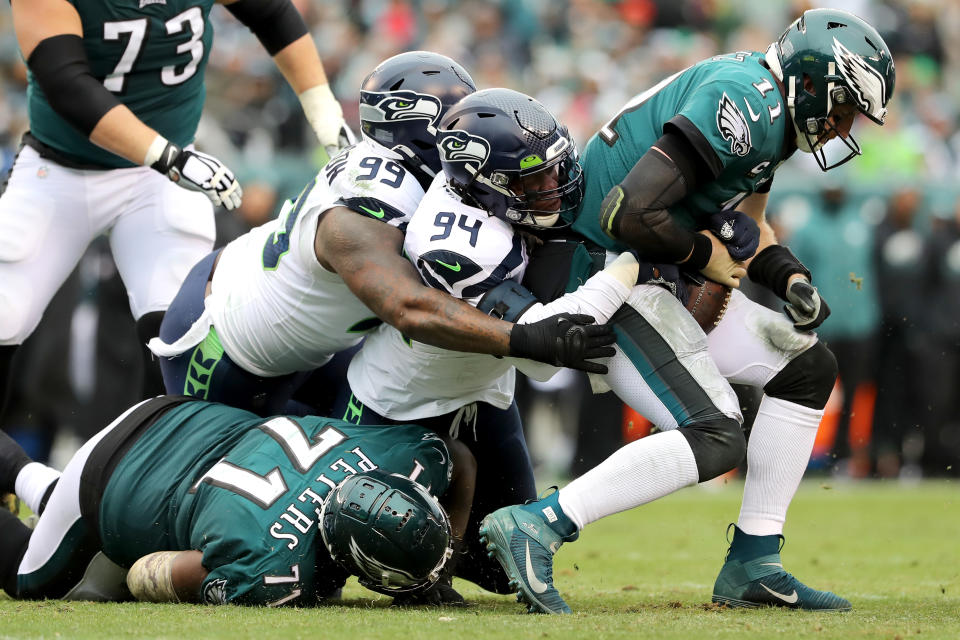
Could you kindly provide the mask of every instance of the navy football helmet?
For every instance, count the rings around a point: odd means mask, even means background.
[[[849,131],[853,116],[859,112],[877,124],[883,125],[895,83],[895,69],[890,50],[874,27],[852,14],[838,9],[818,9],[807,11],[786,29],[779,39],[770,45],[765,58],[771,70],[784,84],[787,95],[787,106],[795,128],[797,145],[800,150],[813,153],[822,171],[833,168],[860,154],[860,147]],[[847,147],[847,153],[838,161],[829,164],[822,147],[834,131]],[[836,125],[845,120],[846,131]]]
[[[460,99],[476,90],[473,80],[463,67],[448,57],[428,51],[413,51],[396,55],[379,64],[366,78],[361,86],[359,112],[363,136],[397,153],[409,168],[423,172],[431,179],[441,169],[435,142],[437,124],[448,108]]]
[[[468,203],[513,224],[544,228],[566,226],[561,214],[577,209],[583,196],[583,174],[575,144],[568,132],[541,103],[526,95],[512,90],[499,88],[480,91],[461,100],[449,110],[441,122],[437,140],[441,164],[450,188]]]
[[[436,499],[421,485],[401,475],[374,470],[365,473],[348,476],[329,494],[322,507],[320,518],[320,535],[332,558],[349,572],[358,576],[361,585],[377,592],[393,595],[427,588],[438,580],[442,569],[452,554],[450,521],[445,512]]]

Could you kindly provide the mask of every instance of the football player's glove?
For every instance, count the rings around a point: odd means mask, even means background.
[[[810,331],[820,326],[830,314],[829,306],[820,296],[817,289],[806,278],[797,278],[787,287],[786,298],[788,303],[784,307],[784,311],[793,322],[796,329],[802,331]]]
[[[608,368],[604,365],[589,360],[610,357],[615,354],[615,350],[611,345],[617,340],[611,325],[594,325],[594,318],[584,314],[561,313],[529,324],[515,324],[510,335],[510,356],[532,359],[557,366],[568,367],[592,373],[606,374]]]
[[[733,210],[723,210],[709,216],[708,229],[725,244],[730,255],[734,260],[743,261],[753,256],[759,246],[760,231],[756,222],[749,216],[739,211]]]
[[[182,149],[176,144],[166,141],[165,146],[155,161],[149,165],[183,188],[204,193],[217,206],[221,205],[230,210],[238,208],[241,202],[242,190],[232,171],[216,158],[207,154],[195,151]]]

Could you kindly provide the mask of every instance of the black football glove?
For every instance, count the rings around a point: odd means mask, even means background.
[[[708,229],[723,242],[732,258],[737,261],[744,261],[753,256],[759,246],[760,231],[756,222],[749,216],[739,211],[733,210],[723,210],[709,216]]]
[[[242,190],[232,171],[216,158],[200,152],[183,149],[172,143],[168,142],[159,159],[150,167],[165,175],[173,182],[186,189],[204,193],[217,206],[221,205],[230,210],[236,209],[241,204]]]
[[[788,304],[784,306],[784,311],[793,322],[796,329],[802,331],[810,331],[820,326],[830,314],[830,310],[825,300],[821,298],[816,288],[804,278],[798,278],[787,288],[786,297]]]
[[[615,350],[611,345],[617,340],[611,325],[594,325],[594,318],[584,314],[561,313],[530,324],[515,324],[511,332],[510,339],[510,356],[530,359],[558,366],[573,368],[592,373],[606,374],[608,368],[604,365],[589,360],[609,357],[615,355]]]

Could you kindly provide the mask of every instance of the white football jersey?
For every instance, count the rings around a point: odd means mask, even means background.
[[[403,230],[425,192],[415,177],[394,159],[392,152],[365,139],[334,157],[296,199],[286,203],[278,218],[239,237],[224,248],[213,277],[211,294],[207,297],[205,314],[178,343],[158,355],[183,352],[201,340],[212,323],[227,354],[245,370],[267,377],[314,369],[326,363],[335,353],[352,346],[381,322],[348,288],[339,275],[322,268],[315,255],[314,240],[320,214],[339,205]]]
[[[547,379],[557,370],[549,365],[482,354],[451,351],[409,340],[393,327],[384,325],[368,336],[363,347],[349,365],[348,378],[353,393],[362,402],[381,415],[397,420],[412,420],[445,414],[476,401],[483,401],[502,409],[509,407],[513,400],[516,365],[531,376]],[[467,205],[446,187],[442,172],[433,182],[408,224],[403,249],[426,283],[476,306],[485,293],[506,280],[521,281],[529,260],[524,238],[510,224],[479,209]],[[562,312],[591,314],[599,322],[605,322],[624,302],[631,289],[610,275],[601,271],[578,289],[547,305],[533,304],[518,321],[531,322]]]

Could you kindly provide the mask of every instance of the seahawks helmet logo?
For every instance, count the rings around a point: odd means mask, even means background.
[[[361,102],[359,108],[361,120],[369,122],[391,122],[422,119],[432,123],[439,115],[441,111],[441,102],[437,97],[412,91],[401,91],[379,92],[361,91]]]
[[[724,91],[719,103],[716,118],[717,126],[722,137],[730,142],[730,153],[742,157],[746,156],[751,148],[751,136],[748,124],[744,115]]]
[[[474,164],[474,171],[478,170],[488,159],[490,152],[490,146],[488,141],[481,137],[473,135],[461,130],[439,131],[437,140],[442,162],[462,162],[468,165]]]
[[[887,110],[885,106],[887,94],[885,79],[878,71],[867,64],[863,57],[853,53],[834,37],[832,49],[837,66],[848,87],[853,94],[861,110],[882,124],[886,116]]]

